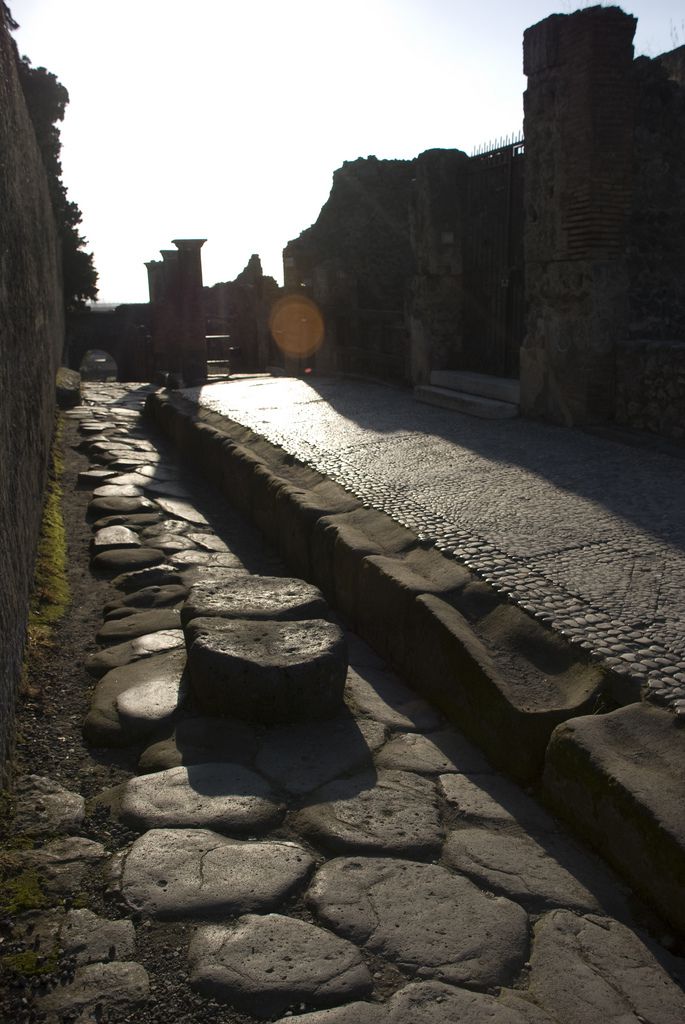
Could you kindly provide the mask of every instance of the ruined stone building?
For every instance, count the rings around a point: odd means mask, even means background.
[[[344,165],[334,176],[332,193],[317,222],[284,250],[286,286],[306,289],[323,309],[327,337],[316,366],[323,370],[362,372],[415,385],[424,399],[468,409],[469,392],[507,400],[502,406],[481,404],[481,415],[533,415],[568,425],[614,422],[678,439],[684,438],[685,378],[685,46],[652,59],[632,54],[636,20],[617,8],[592,7],[569,15],[552,15],[524,33],[525,96],[523,138],[471,158],[458,150],[431,150],[412,161],[359,160]]]

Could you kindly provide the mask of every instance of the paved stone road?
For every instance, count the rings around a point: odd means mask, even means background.
[[[37,1009],[49,1022],[197,1020],[241,1024],[261,1019],[327,1024],[591,1024],[599,1020],[680,1024],[685,1019],[684,964],[637,927],[629,895],[597,859],[579,847],[531,797],[494,770],[480,752],[397,679],[359,639],[348,633],[349,662],[344,705],[324,721],[266,725],[213,717],[210,709],[197,707],[193,631],[185,620],[200,608],[203,633],[220,641],[214,654],[229,654],[223,635],[236,610],[236,592],[244,592],[242,629],[248,630],[274,602],[288,616],[322,615],[319,596],[293,582],[249,576],[247,562],[277,568],[255,533],[237,523],[213,533],[210,509],[196,506],[173,462],[148,442],[126,390],[114,385],[85,389],[92,405],[72,412],[97,464],[105,462],[106,484],[95,466],[84,474],[98,492],[88,507],[94,530],[93,566],[116,576],[100,634],[110,661],[91,655],[87,670],[99,679],[84,734],[98,747],[151,744],[138,761],[139,773],[90,803],[46,779],[27,777],[17,785],[17,825],[36,845],[16,855],[21,868],[35,871],[56,904],[46,915],[30,915],[27,944],[47,943],[70,968],[35,992]],[[132,831],[108,833],[108,846],[86,838],[88,816],[107,809]],[[102,913],[61,906],[84,886]],[[185,622],[191,682],[186,679],[183,634],[169,615]],[[173,956],[172,978],[158,959]],[[196,995],[178,1010],[188,985]]]
[[[617,668],[649,683],[651,695],[671,705],[685,697],[685,461],[650,449],[635,448],[575,431],[523,420],[486,421],[416,403],[410,393],[364,382],[256,377],[203,387],[200,403],[246,425],[344,486],[370,506],[384,511],[466,565],[545,621]]]

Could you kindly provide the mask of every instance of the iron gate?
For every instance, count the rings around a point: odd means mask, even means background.
[[[463,279],[464,287],[464,314],[462,352],[460,368],[480,373],[516,378],[519,373],[519,351],[525,330],[524,309],[523,193],[525,159],[523,141],[517,142],[471,157],[465,190]]]

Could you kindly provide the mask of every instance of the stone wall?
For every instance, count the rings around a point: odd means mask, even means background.
[[[47,465],[54,424],[55,376],[63,345],[63,324],[57,239],[44,168],[16,72],[16,48],[8,31],[4,6],[0,4],[0,211],[0,402],[0,519],[3,529],[0,551],[0,766],[7,755],[16,692],[21,672],[30,587],[40,523]]]
[[[320,370],[341,370],[401,379],[406,377],[408,348],[404,319],[405,293],[414,269],[414,260],[410,241],[409,206],[416,161],[384,160],[368,157],[346,163],[334,173],[332,190],[315,223],[284,248],[284,273],[286,289],[303,289],[322,309],[326,331],[323,349],[317,355],[315,365]]]
[[[529,76],[524,101],[524,131],[526,150],[525,203],[525,255],[527,330],[521,353],[521,402],[523,413],[570,425],[612,420],[614,410],[614,351],[628,330],[628,269],[626,263],[627,224],[631,204],[633,127],[632,120],[634,19],[617,8],[592,7],[569,16],[553,15],[524,33],[524,72]]]
[[[204,311],[207,322],[207,334],[212,335],[228,334],[227,347],[239,349],[232,357],[235,367],[247,372],[263,370],[273,361],[268,326],[269,312],[279,293],[279,288],[275,279],[263,273],[259,255],[253,254],[244,269],[234,281],[216,284],[203,290]],[[221,358],[222,346],[220,342],[216,342],[214,352],[210,341],[208,347],[208,358]]]
[[[619,344],[616,355],[616,422],[620,425],[657,434],[681,443],[685,440],[685,341],[679,342],[634,340]]]

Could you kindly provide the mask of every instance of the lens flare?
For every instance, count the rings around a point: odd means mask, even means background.
[[[314,354],[322,345],[324,334],[324,324],[322,315],[316,304],[307,296],[294,294],[285,296],[278,300],[272,309],[269,320],[270,330],[276,344],[286,355],[299,358],[307,357]]]

